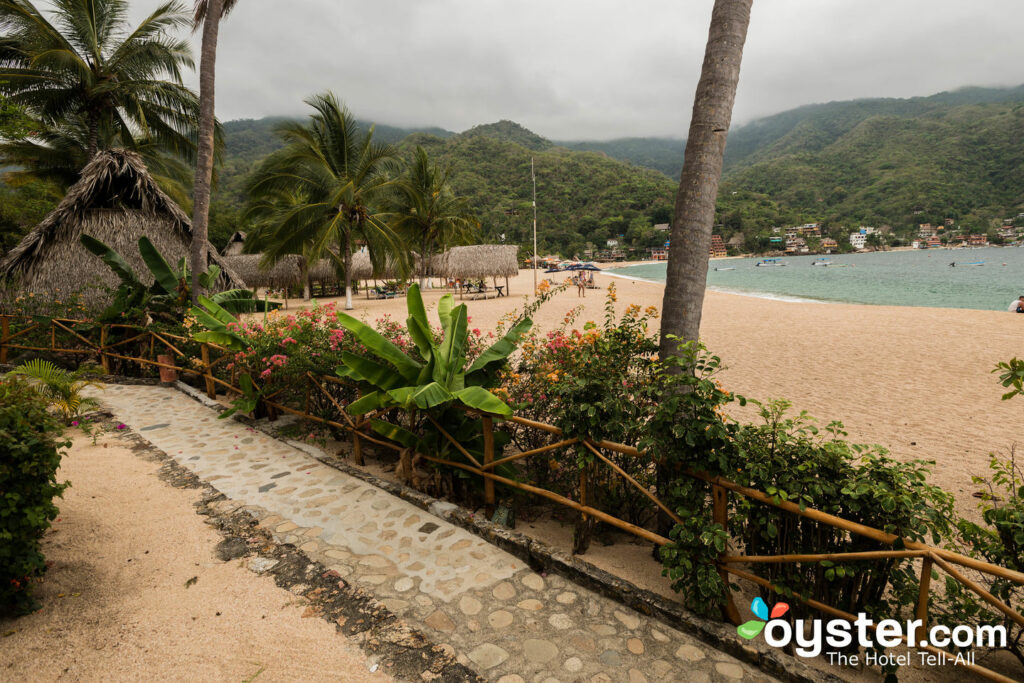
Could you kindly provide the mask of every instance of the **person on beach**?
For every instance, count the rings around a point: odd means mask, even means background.
[[[1008,308],[1008,311],[1013,312],[1020,313],[1024,313],[1024,295],[1021,295],[1020,297],[1012,302]]]
[[[578,289],[578,297],[585,297],[586,283],[583,275],[581,274],[575,276],[574,279]]]

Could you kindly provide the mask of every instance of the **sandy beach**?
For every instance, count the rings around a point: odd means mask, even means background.
[[[987,475],[989,453],[1006,453],[1019,437],[1024,419],[1024,400],[1001,401],[1002,388],[991,371],[997,362],[1020,354],[1021,317],[995,311],[787,302],[709,291],[706,298],[702,324],[703,341],[727,366],[722,379],[730,390],[753,399],[784,398],[823,421],[842,420],[852,440],[883,445],[898,458],[936,460],[932,481],[955,495],[962,513],[972,514],[976,508],[971,475]],[[603,317],[604,287],[614,281],[618,290],[618,311],[633,303],[662,308],[663,285],[597,273],[595,280],[603,289],[587,291],[585,298],[579,298],[575,287],[558,295],[534,316],[536,325],[547,331],[558,326],[569,309],[583,305],[576,325]],[[523,307],[524,297],[533,291],[533,271],[524,270],[510,282],[511,297],[467,301],[472,327],[491,329],[505,313]],[[387,313],[402,321],[406,318],[405,299],[373,300],[355,297],[355,316],[372,320]],[[425,301],[432,309],[444,290],[426,290]],[[290,301],[290,311],[302,302]]]

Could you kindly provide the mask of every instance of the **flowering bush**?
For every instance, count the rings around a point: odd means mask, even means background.
[[[559,329],[527,337],[522,344],[522,354],[503,377],[503,391],[521,416],[554,424],[567,436],[636,444],[646,414],[650,412],[653,398],[641,389],[650,381],[658,346],[656,335],[649,330],[649,322],[657,316],[657,309],[630,305],[622,316],[615,316],[616,290],[613,282],[607,290],[604,319],[600,325],[589,320],[581,330],[569,329],[579,315],[579,308],[568,311]],[[578,499],[581,468],[588,480],[588,504],[615,510],[627,520],[640,525],[650,520],[651,506],[643,495],[607,467],[593,467],[594,453],[578,445],[568,453],[551,452],[528,460],[525,465],[527,477],[561,494]],[[605,455],[645,487],[653,485],[653,466],[645,460],[609,452]],[[536,429],[512,428],[516,444],[525,451],[543,445],[550,440]]]

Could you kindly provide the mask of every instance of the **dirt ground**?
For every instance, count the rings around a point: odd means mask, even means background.
[[[392,678],[369,670],[373,665],[354,643],[321,618],[303,618],[305,601],[244,567],[241,560],[222,562],[213,551],[221,537],[192,508],[199,492],[171,487],[157,478],[158,463],[145,461],[113,438],[94,446],[89,438],[78,432],[58,474],[73,484],[58,503],[61,513],[44,539],[44,554],[53,564],[35,595],[44,606],[39,612],[14,620],[0,620],[0,681],[102,680],[219,681],[386,681]]]

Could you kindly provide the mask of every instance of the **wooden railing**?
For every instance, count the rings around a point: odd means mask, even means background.
[[[495,468],[571,447],[584,447],[594,458],[676,523],[684,523],[672,509],[607,456],[608,452],[655,463],[653,457],[629,445],[587,438],[567,437],[559,427],[517,416],[505,418],[510,423],[549,434],[556,441],[539,447],[507,455],[495,453],[494,424],[503,417],[467,410],[479,420],[484,444],[482,462],[430,417],[434,427],[468,462],[461,462],[418,453],[369,432],[370,421],[398,409],[384,409],[362,416],[351,416],[327,386],[352,384],[337,377],[305,374],[306,387],[288,387],[306,398],[302,409],[276,400],[274,392],[262,398],[272,417],[276,411],[349,432],[351,439],[354,464],[363,465],[364,441],[397,452],[407,466],[414,455],[422,460],[473,474],[482,479],[486,511],[490,518],[496,506],[496,484],[528,493],[577,512],[582,520],[593,519],[662,547],[672,540],[593,506],[588,494],[587,475],[581,470],[577,500],[547,489],[497,474]],[[779,594],[781,587],[736,565],[920,559],[919,596],[914,614],[927,629],[932,570],[940,569],[1013,623],[1024,628],[1024,614],[996,597],[960,570],[967,569],[1024,586],[1023,573],[885,532],[811,508],[807,508],[702,472],[688,469],[685,474],[710,485],[714,521],[728,529],[729,495],[736,495],[887,546],[893,549],[839,553],[756,556],[721,553],[716,566],[727,585],[731,576]],[[128,325],[102,325],[75,320],[0,316],[0,363],[7,363],[10,350],[95,356],[108,372],[113,360],[172,370],[202,378],[208,396],[216,399],[219,387],[226,393],[241,394],[232,371],[227,381],[214,372],[235,354],[214,344],[197,344],[184,337]],[[857,616],[803,595],[788,593],[811,608],[834,617],[854,621]],[[322,396],[334,409],[338,420],[310,412],[310,398]],[[977,664],[965,663],[963,667],[988,679],[1008,682],[1014,680]],[[735,624],[741,623],[740,614],[729,595],[722,615]],[[932,653],[950,655],[927,643],[918,647]],[[49,343],[32,345],[24,343],[33,334]],[[172,358],[172,362],[161,362],[155,354],[158,348]],[[199,349],[198,358],[179,348],[187,345]],[[131,345],[142,352],[135,356],[120,352]]]

